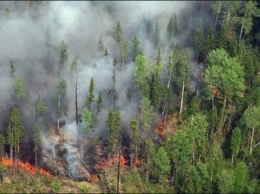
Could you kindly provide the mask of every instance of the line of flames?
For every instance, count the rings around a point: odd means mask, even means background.
[[[2,163],[6,166],[17,166],[21,168],[22,168],[28,172],[32,174],[36,174],[38,171],[41,175],[42,174],[48,177],[49,179],[51,176],[51,174],[45,170],[41,168],[37,168],[29,163],[30,162],[23,162],[19,160],[15,161],[12,160],[6,157],[2,157]]]
[[[116,154],[113,158],[106,160],[98,162],[97,163],[95,166],[95,169],[96,167],[99,171],[100,170],[105,166],[109,164],[118,162],[119,158]],[[120,157],[120,162],[121,166],[126,167],[126,163],[128,162],[124,157],[122,154]]]

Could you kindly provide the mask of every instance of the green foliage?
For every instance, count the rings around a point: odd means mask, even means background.
[[[136,85],[141,91],[144,96],[148,96],[148,93],[149,87],[147,79],[149,75],[148,66],[147,58],[144,55],[138,54],[136,58],[136,66],[134,74],[135,76],[135,81]]]
[[[140,43],[139,39],[135,36],[132,41],[133,46],[132,44],[131,58],[134,62],[135,61],[137,56],[140,54],[144,54],[143,53]]]
[[[249,193],[256,193],[257,191],[257,187],[259,187],[259,179],[255,178],[251,180],[250,180],[248,184],[246,186],[246,192]]]
[[[6,140],[5,135],[4,137],[1,133],[0,136],[0,162],[5,151],[5,146]]]
[[[114,146],[118,143],[119,133],[120,128],[121,124],[121,120],[120,111],[118,110],[114,110],[114,111],[110,109],[108,113],[108,116],[106,121],[106,125],[109,130],[109,139],[108,137],[109,143],[109,151],[113,151]]]
[[[23,133],[23,131],[24,127],[20,116],[20,112],[18,108],[15,106],[12,110],[10,117],[10,120],[8,125],[7,134],[7,139],[8,143],[11,147],[11,153],[12,151],[12,147],[14,147],[15,153],[19,153],[19,148],[18,150]],[[12,153],[11,154],[12,156]]]
[[[160,77],[162,72],[161,56],[161,52],[159,47],[158,52],[158,54],[156,60],[156,64],[152,66],[151,78],[150,85],[150,96],[151,104],[156,108],[158,108],[160,104],[162,91],[163,91],[163,87],[162,82]]]
[[[220,91],[220,96],[223,97],[228,98],[226,99],[231,100],[235,97],[241,97],[245,89],[244,80],[244,71],[237,58],[233,58],[229,57],[228,53],[223,49],[218,49],[211,51],[209,54],[209,61],[210,65],[207,69],[205,73],[205,82],[208,88],[212,91],[216,89]]]
[[[61,42],[61,46],[60,61],[59,60],[60,67],[59,65],[60,69],[61,71],[61,69],[67,61],[70,53],[69,53],[67,44],[63,41]]]
[[[237,193],[245,193],[245,189],[249,179],[249,174],[247,165],[243,162],[238,162],[240,163],[237,163],[234,169],[234,174],[235,178],[234,183],[234,192]]]
[[[88,187],[85,185],[84,185],[81,187],[82,193],[87,194],[88,192]]]
[[[172,41],[171,40],[175,37],[174,36],[178,35],[179,30],[178,29],[177,15],[176,12],[172,18],[171,16],[167,26],[167,36],[168,40]]]
[[[135,116],[134,116],[130,122],[129,125],[129,132],[131,133],[132,139],[131,147],[130,147],[133,152],[137,155],[137,152],[140,148],[139,143],[140,145],[140,140],[139,127],[139,123]]]
[[[67,88],[67,84],[64,78],[61,78],[58,83],[57,86],[58,94],[64,96],[66,94]]]
[[[260,106],[256,107],[257,106],[251,106],[253,107],[248,107],[245,111],[243,115],[243,118],[247,127],[252,128],[259,127],[260,125]]]
[[[233,130],[231,141],[231,148],[232,154],[233,156],[238,154],[239,149],[242,142],[243,137],[242,134],[241,129],[237,127]]]
[[[86,133],[88,133],[91,129],[93,121],[93,117],[92,113],[88,108],[84,108],[83,111],[82,115],[83,125],[85,127],[83,127]]]
[[[200,113],[193,114],[190,118],[188,129],[191,133],[193,140],[193,152],[196,150],[198,156],[203,155],[201,156],[205,155],[205,151],[204,150],[206,146],[207,134],[207,130],[209,125],[206,119],[206,116]],[[194,152],[194,157],[195,157],[195,153]]]
[[[100,112],[103,104],[102,92],[103,91],[99,91],[98,97],[96,101],[97,107],[97,116]]]
[[[85,103],[85,106],[89,109],[91,109],[91,106],[94,101],[95,96],[94,95],[94,81],[93,77],[92,77],[89,84],[89,94]]]
[[[55,192],[59,192],[61,190],[62,186],[62,185],[59,179],[57,178],[59,177],[54,177],[53,182],[53,188]]]
[[[150,102],[148,98],[147,97],[143,97],[142,101],[141,102],[141,118],[142,128],[146,130],[148,130],[150,127],[153,114],[153,107],[152,107]]]
[[[235,178],[234,173],[232,169],[226,170],[228,169],[225,169],[221,170],[221,172],[217,174],[217,183],[219,192],[224,193],[228,193],[233,191],[234,190],[234,186]]]
[[[119,21],[118,22],[115,29],[115,38],[118,44],[120,44],[122,40],[122,29],[120,24]]]
[[[23,97],[25,97],[26,93],[24,92],[26,92],[24,82],[22,77],[16,77],[15,80],[14,87],[13,85],[15,92],[15,99],[18,100]]]
[[[193,36],[194,44],[195,56],[197,59],[200,54],[205,52],[205,39],[203,27],[203,22],[201,18],[200,17],[196,30],[195,28],[194,38]]]
[[[190,104],[189,113],[192,115],[198,112],[200,112],[201,104],[202,104],[202,100],[199,96],[195,95],[197,96],[194,96],[191,100]]]
[[[36,110],[36,115],[39,116],[39,117],[44,115],[48,109],[48,108],[45,104],[42,99],[39,99],[38,103],[37,101]]]
[[[166,173],[170,171],[171,167],[169,157],[168,157],[166,152],[163,147],[160,147],[156,154],[155,159],[155,163],[158,169],[159,175],[159,181],[162,182],[163,182],[163,178]]]

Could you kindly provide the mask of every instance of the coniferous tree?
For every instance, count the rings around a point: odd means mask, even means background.
[[[3,155],[4,157],[5,150],[5,146],[6,140],[5,135],[4,137],[1,133],[0,136],[0,164],[2,160]]]
[[[160,104],[162,93],[162,82],[160,76],[162,71],[161,58],[160,48],[159,48],[155,66],[153,70],[152,71],[151,79],[150,84],[150,100],[152,105],[157,109],[158,109]]]
[[[94,95],[94,81],[93,77],[92,77],[89,84],[89,94],[86,100],[85,105],[90,111],[91,107],[91,106],[94,101],[95,96]]]
[[[20,147],[21,140],[23,133],[23,131],[24,127],[20,116],[20,112],[18,108],[16,106],[14,107],[13,108],[10,116],[10,120],[8,125],[7,134],[7,139],[8,143],[10,146],[10,155],[11,161],[13,158],[13,151],[14,153],[14,157],[17,158],[19,157]]]
[[[67,61],[70,53],[69,53],[67,44],[63,41],[61,43],[61,51],[60,55],[59,68],[59,76],[62,70],[63,68],[64,70],[64,65]]]
[[[153,37],[153,42],[156,49],[160,41],[160,33],[159,28],[157,23],[156,22],[155,29]]]
[[[96,111],[97,115],[100,113],[103,103],[102,93],[100,90],[98,96],[98,97],[96,101],[97,109],[97,113]]]
[[[14,87],[13,85],[15,92],[15,99],[18,100],[26,95],[25,91],[26,93],[24,82],[22,77],[16,77],[15,80]]]

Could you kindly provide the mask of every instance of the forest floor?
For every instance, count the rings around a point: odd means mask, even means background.
[[[99,185],[95,182],[91,183],[86,181],[74,181],[68,178],[48,177],[44,175],[40,174],[36,174],[34,175],[29,173],[23,169],[17,169],[17,167],[11,167],[7,167],[3,177],[3,180],[0,184],[0,193],[58,193],[100,193]]]

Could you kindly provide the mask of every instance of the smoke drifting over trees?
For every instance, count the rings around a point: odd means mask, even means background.
[[[98,96],[98,92],[102,90],[104,97],[104,107],[101,113],[102,118],[106,116],[106,111],[110,106],[111,103],[108,97],[108,89],[112,87],[112,62],[115,55],[115,49],[116,41],[114,37],[117,22],[119,21],[122,28],[122,39],[126,40],[129,52],[132,46],[132,39],[137,36],[142,46],[145,53],[150,56],[154,56],[157,51],[153,49],[153,41],[149,40],[146,31],[144,20],[152,21],[154,20],[158,21],[160,30],[160,42],[162,45],[166,41],[165,31],[167,23],[173,11],[178,12],[182,10],[186,6],[192,6],[193,3],[179,2],[133,2],[42,2],[38,4],[34,2],[27,5],[27,2],[1,2],[2,7],[9,6],[9,12],[2,9],[1,14],[0,41],[2,45],[0,49],[1,71],[0,83],[1,95],[0,102],[1,110],[5,112],[10,112],[12,99],[14,99],[14,90],[12,87],[14,80],[10,75],[10,70],[9,61],[13,61],[15,69],[14,77],[18,76],[23,77],[26,91],[26,96],[19,103],[27,131],[32,131],[37,101],[39,97],[45,102],[48,107],[47,115],[42,123],[42,127],[43,131],[47,131],[50,124],[56,120],[56,110],[55,99],[57,96],[56,86],[59,80],[58,73],[59,61],[61,49],[61,42],[63,41],[67,44],[69,54],[68,59],[65,63],[60,76],[66,80],[67,84],[68,121],[73,121],[75,118],[75,95],[74,91],[75,83],[73,76],[70,72],[71,64],[73,60],[77,60],[78,76],[78,102],[79,110],[82,111],[82,107],[88,93],[88,84],[92,76],[95,82],[95,96]],[[133,83],[134,62],[127,58],[124,71],[118,71],[116,78],[116,91],[119,95],[116,104],[121,109],[123,122],[128,122],[132,114],[138,110],[138,95],[133,94],[133,98],[129,104],[125,93],[127,88],[134,88]],[[98,54],[98,42],[100,38],[108,51],[108,65],[104,57]],[[5,129],[7,117],[3,116],[1,121],[2,129]],[[100,119],[99,124],[96,128],[100,130],[104,124],[104,119]],[[152,24],[152,33],[155,29],[155,24]]]
[[[245,170],[244,179],[248,182],[239,190],[246,192],[257,191],[258,178],[260,173],[258,161],[260,136],[257,119],[248,121],[252,110],[258,113],[260,101],[259,70],[259,33],[260,3],[255,1],[200,1],[188,2],[180,1],[170,2],[110,1],[106,2],[88,1],[70,2],[16,1],[14,2],[0,2],[0,113],[0,146],[4,161],[13,161],[25,160],[40,167],[46,168],[51,174],[85,180],[95,175],[112,192],[116,192],[115,188],[131,192],[139,191],[146,192],[207,192],[236,191],[235,185],[239,185],[239,169]],[[136,182],[133,187],[127,186],[128,182]],[[230,177],[228,182],[223,181],[224,176]],[[117,187],[113,188],[114,183],[117,179]]]

